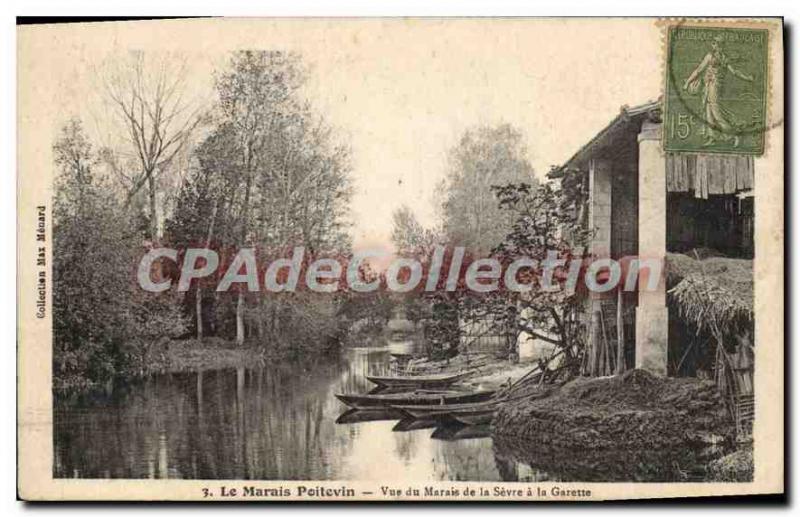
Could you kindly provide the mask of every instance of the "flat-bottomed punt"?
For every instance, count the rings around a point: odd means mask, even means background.
[[[458,413],[488,410],[493,410],[499,401],[488,399],[465,402],[448,404],[410,405],[393,405],[390,407],[412,418],[423,419],[439,419],[447,417],[451,414]]]
[[[408,392],[387,394],[367,394],[363,395],[345,394],[334,394],[340,401],[351,407],[360,409],[396,406],[433,405],[437,404],[442,405],[487,401],[494,396],[494,391],[478,391],[474,392],[454,391],[441,391],[420,390]]]
[[[475,370],[450,374],[413,375],[386,376],[372,375],[366,375],[367,379],[375,384],[386,387],[401,386],[412,388],[445,388],[471,375]]]

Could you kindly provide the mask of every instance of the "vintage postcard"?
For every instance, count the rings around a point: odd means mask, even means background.
[[[784,230],[784,38],[781,18],[220,19],[27,24],[18,27],[18,495],[24,500],[371,501],[569,501],[775,494],[784,493]]]

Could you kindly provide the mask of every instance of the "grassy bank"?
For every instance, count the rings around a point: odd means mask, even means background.
[[[215,337],[209,337],[199,341],[194,339],[178,340],[164,339],[147,347],[132,363],[135,367],[118,370],[114,375],[103,382],[92,382],[84,377],[74,376],[65,379],[57,377],[53,378],[53,389],[56,394],[65,395],[87,393],[104,388],[114,381],[141,379],[153,374],[246,367],[250,368],[287,361],[293,361],[303,357],[319,357],[331,352],[336,348],[330,348],[315,350],[300,350],[294,347],[274,345],[266,346],[262,343],[248,342],[240,346],[233,341]]]
[[[267,351],[264,347],[248,343],[240,346],[233,341],[212,337],[199,341],[194,339],[175,341],[168,341],[158,345],[159,348],[150,352],[151,358],[147,373],[159,373],[189,371],[204,369],[214,369],[233,368],[246,366],[250,367],[264,365],[269,359],[276,359],[279,354]]]

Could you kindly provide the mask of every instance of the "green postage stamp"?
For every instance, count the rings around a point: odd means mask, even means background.
[[[726,27],[686,26],[679,25],[668,28],[667,43],[664,149],[668,151],[715,153],[729,153],[759,155],[763,153],[766,124],[768,41],[768,30]]]

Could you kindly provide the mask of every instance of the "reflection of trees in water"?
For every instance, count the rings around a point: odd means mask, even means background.
[[[507,458],[499,456],[495,453],[495,465],[501,480],[509,482],[515,482],[520,480],[516,462]]]
[[[282,365],[258,370],[228,370],[163,375],[150,379],[131,389],[102,400],[86,401],[67,407],[57,407],[55,414],[55,451],[54,474],[59,477],[149,477],[269,479],[325,478],[334,471],[341,456],[329,450],[337,441],[334,419],[337,407],[330,404],[333,382],[343,374],[343,365],[338,362],[303,367]]]
[[[81,476],[86,477],[154,477],[173,474],[168,468],[170,458],[169,443],[166,437],[171,419],[180,419],[193,411],[192,402],[188,397],[180,395],[172,397],[168,400],[155,396],[156,392],[173,389],[189,376],[166,376],[157,382],[146,382],[130,392],[97,400],[94,406],[88,407],[83,404],[68,409],[57,404],[54,411],[54,475],[61,477]],[[128,408],[124,411],[116,410],[119,403],[124,403]]]
[[[364,393],[376,387],[364,377],[368,374],[374,372],[385,365],[388,360],[389,354],[385,351],[355,351],[351,350],[349,353],[349,368],[342,370],[339,384],[339,388],[342,392],[351,393]]]
[[[525,480],[532,477],[527,468],[517,464],[513,456],[493,453],[490,438],[430,442],[431,429],[406,433],[390,431],[395,422],[373,422],[351,425],[334,424],[343,407],[333,396],[334,391],[365,392],[372,387],[363,375],[386,362],[386,352],[349,351],[347,361],[328,360],[312,364],[278,364],[259,369],[235,369],[161,375],[134,385],[126,385],[101,398],[58,402],[54,413],[55,477],[124,478],[266,479],[333,479],[370,472],[372,468],[353,468],[354,461],[382,464],[381,458],[354,456],[363,448],[365,439],[388,439],[381,452],[399,459],[417,476],[426,475],[439,480]]]
[[[495,463],[495,458],[491,447],[487,446],[490,442],[491,438],[482,438],[451,441],[437,441],[434,463],[440,465],[436,470],[436,480],[444,480],[465,481],[474,480],[493,481],[501,479]]]
[[[418,449],[419,441],[418,433],[406,432],[395,432],[393,434],[395,444],[394,448],[395,454],[408,464],[416,455]]]
[[[562,448],[545,448],[533,443],[502,437],[495,437],[494,442],[495,455],[504,462],[513,462],[520,465],[518,473],[522,474],[523,469],[528,471],[525,477],[519,475],[519,481],[551,481],[618,482],[622,481],[661,482],[704,481],[705,476],[705,465],[709,459],[718,455],[720,451],[712,450],[699,451],[684,447],[673,449],[648,450],[640,449],[632,450],[618,449],[578,450]]]
[[[329,445],[335,434],[333,419],[325,414],[325,406],[330,397],[330,384],[340,373],[341,364],[331,365],[318,365],[313,368],[275,368],[247,371],[243,389],[237,386],[238,405],[235,409],[239,421],[234,438],[238,446],[233,448],[233,458],[226,460],[227,451],[222,451],[223,463],[240,468],[233,477],[279,479],[300,479],[312,477],[330,477],[340,455],[330,454]],[[232,477],[227,473],[221,477]]]

